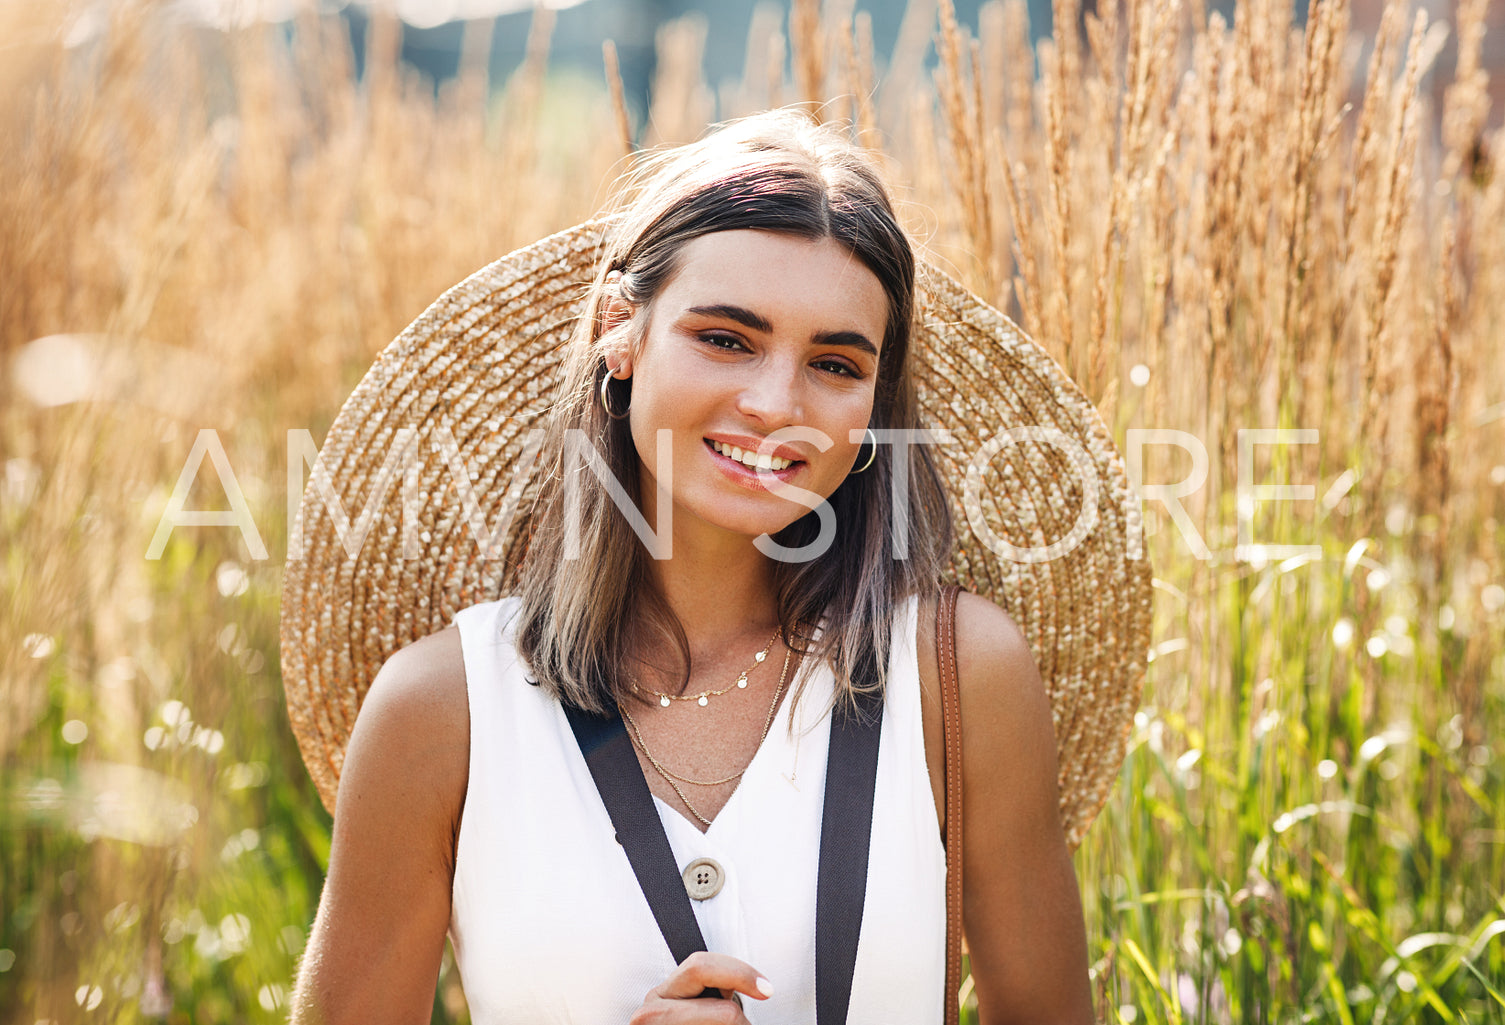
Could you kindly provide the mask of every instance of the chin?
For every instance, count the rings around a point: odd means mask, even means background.
[[[775,538],[800,517],[770,520],[740,524],[733,528],[734,532],[744,535],[751,540],[765,535]]]
[[[741,512],[723,507],[707,510],[707,514],[698,517],[706,523],[729,533],[741,535],[752,540],[764,535],[774,537],[811,512],[806,506],[795,505],[792,509],[772,511],[766,509]],[[686,513],[692,517],[697,514]]]

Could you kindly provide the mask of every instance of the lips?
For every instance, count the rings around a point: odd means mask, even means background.
[[[805,466],[804,460],[791,460],[786,457],[770,456],[760,457],[755,449],[749,452],[725,442],[704,439],[705,447],[720,468],[738,483],[755,488],[761,488],[765,479],[771,477],[787,482]],[[744,460],[751,459],[755,464],[761,459],[767,466],[750,465]]]
[[[714,439],[707,439],[709,444],[717,453],[739,462],[752,469],[779,471],[787,468],[800,460],[779,454],[771,454],[752,447],[745,449],[730,443]]]
[[[742,453],[768,451],[771,456],[795,462],[803,461],[804,457],[800,449],[792,444],[775,442],[770,446],[770,439],[766,437],[717,432],[718,434],[705,436],[703,440],[708,445],[714,448],[719,447],[724,450],[729,447],[740,448]]]

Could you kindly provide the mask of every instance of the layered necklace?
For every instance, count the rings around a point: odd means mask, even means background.
[[[619,710],[630,727],[633,738],[651,765],[665,780],[695,817],[708,828],[712,823],[694,807],[679,784],[683,783],[698,786],[717,786],[738,780],[744,774],[752,759],[740,770],[728,776],[714,780],[699,780],[676,773],[664,766],[649,750],[643,739],[640,728],[626,707],[619,703]],[[708,697],[725,693],[734,687],[745,688],[748,674],[753,666],[741,674],[736,682],[719,691],[707,691],[691,696],[666,695],[640,688],[634,683],[630,684],[635,692],[659,695],[661,704],[667,708],[670,699],[677,698],[690,700],[697,699],[699,704],[705,706]],[[793,650],[787,647],[780,675],[757,746],[754,750],[754,759],[768,733],[786,680]],[[778,632],[755,658],[754,666],[764,660]]]
[[[734,688],[744,689],[748,686],[748,674],[766,659],[781,630],[776,629],[763,648],[754,656],[752,665],[742,671],[734,682],[718,690],[707,690],[694,694],[670,694],[639,687],[635,680],[629,680],[629,685],[635,693],[658,697],[661,707],[669,707],[672,701],[694,701],[701,707],[706,707],[710,698],[722,695]]]

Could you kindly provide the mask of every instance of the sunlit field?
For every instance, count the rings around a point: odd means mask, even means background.
[[[528,61],[509,82],[486,80],[487,35],[471,32],[459,77],[437,90],[396,61],[401,23],[375,19],[360,82],[343,25],[317,17],[221,34],[172,20],[163,4],[114,4],[101,31],[65,48],[66,4],[3,4],[0,20],[0,1021],[282,1021],[328,857],[330,821],[303,769],[284,711],[276,636],[290,513],[288,431],[307,429],[317,442],[375,354],[445,288],[503,253],[590,215],[636,146],[691,140],[712,119],[802,101],[878,149],[926,251],[1038,338],[1098,405],[1144,488],[1156,621],[1143,702],[1119,784],[1077,853],[1099,1018],[1109,1022],[1505,1022],[1505,176],[1480,66],[1485,0],[1461,0],[1442,24],[1405,0],[1389,0],[1377,32],[1354,32],[1346,0],[1323,0],[1300,22],[1274,0],[1241,3],[1233,25],[1197,0],[1055,5],[1055,36],[1032,52],[1021,0],[986,5],[974,38],[942,8],[892,55],[873,55],[870,24],[801,0],[781,18],[756,21],[741,83],[702,82],[700,21],[665,26],[654,103],[646,122],[614,103],[610,77],[551,74],[548,13],[535,15]],[[218,432],[189,494],[189,509],[224,510],[243,492],[256,527],[178,526],[148,559],[169,496],[202,429]],[[433,1019],[469,1021],[457,976],[446,960]],[[941,59],[934,73],[921,60],[930,36]]]

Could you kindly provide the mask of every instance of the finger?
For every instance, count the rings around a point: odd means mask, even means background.
[[[629,1021],[628,1025],[651,1021],[655,1025],[751,1025],[750,1021],[732,1001],[721,999],[691,1000],[671,1000],[652,998],[641,1007],[636,1015]]]
[[[652,994],[669,999],[691,999],[699,997],[707,987],[729,993],[738,992],[762,1001],[773,994],[773,985],[750,965],[732,956],[699,950],[686,958]]]

